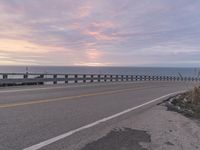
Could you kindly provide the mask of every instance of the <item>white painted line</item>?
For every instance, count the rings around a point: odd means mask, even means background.
[[[70,88],[85,87],[90,87],[101,86],[108,85],[127,84],[142,83],[146,83],[142,81],[138,81],[140,82],[118,82],[114,83],[108,82],[105,83],[101,82],[103,83],[91,84],[89,83],[77,85],[67,85],[65,86],[61,85],[63,86],[49,87],[34,88],[24,89],[18,89],[8,90],[4,90],[0,91],[0,93],[4,93],[15,92],[19,92],[34,91],[41,90],[56,89],[63,89]]]
[[[173,96],[177,94],[185,92],[186,91],[177,91],[179,92],[170,93],[161,97],[155,99],[150,101],[129,109],[125,110],[121,112],[108,117],[102,119],[92,123],[79,128],[68,132],[55,137],[47,140],[35,145],[29,147],[22,150],[37,150],[46,146],[53,143],[63,139],[83,130],[90,128],[104,122],[108,121],[112,119],[120,116],[125,114],[142,107],[160,100],[167,98],[171,96]]]

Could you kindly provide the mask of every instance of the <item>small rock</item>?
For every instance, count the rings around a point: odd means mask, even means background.
[[[173,130],[169,130],[169,132],[173,132]]]
[[[189,100],[185,98],[184,97],[183,102],[187,103],[188,101]]]

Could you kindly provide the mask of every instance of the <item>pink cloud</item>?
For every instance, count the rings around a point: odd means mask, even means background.
[[[109,41],[117,39],[111,35],[108,35],[103,33],[99,31],[85,31],[84,34],[88,35],[95,38],[96,40],[103,41]]]

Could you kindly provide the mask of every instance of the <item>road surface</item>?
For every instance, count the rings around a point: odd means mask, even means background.
[[[128,117],[130,108],[134,108],[132,113],[134,113],[135,109],[141,109],[143,105],[164,95],[183,90],[186,90],[192,85],[181,82],[160,82],[158,81],[150,82],[144,81],[146,82],[127,82],[105,83],[93,83],[83,84],[63,85],[19,87],[1,88],[0,91],[0,150],[19,150],[24,149],[28,150],[45,149],[52,150],[69,149],[80,142],[83,138],[87,137],[87,131],[98,126],[103,126],[100,128],[94,129],[93,134],[99,134],[103,128],[110,124],[114,124],[115,121],[119,121],[124,117]],[[84,129],[84,134],[79,134],[79,132],[83,132]],[[123,114],[119,113],[125,111]]]

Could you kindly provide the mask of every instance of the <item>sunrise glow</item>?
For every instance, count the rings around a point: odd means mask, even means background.
[[[200,62],[199,26],[200,2],[189,2],[185,0],[173,2],[169,1],[152,1],[151,4],[148,0],[138,1],[126,0],[122,3],[118,1],[114,2],[111,0],[88,0],[84,1],[80,0],[74,1],[67,0],[49,1],[42,1],[38,0],[30,1],[24,0],[18,1],[8,0],[0,1],[0,65],[17,65],[70,66],[78,65],[95,66],[175,66],[198,66]]]

